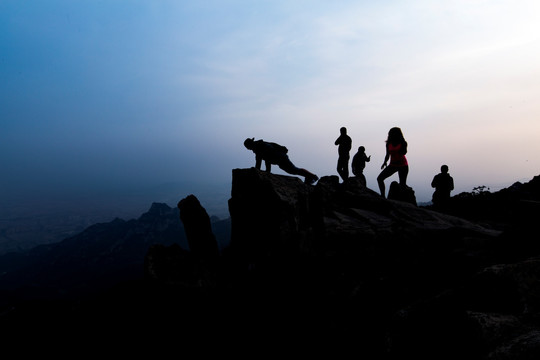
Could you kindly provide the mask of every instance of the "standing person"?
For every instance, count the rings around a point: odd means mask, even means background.
[[[441,208],[443,208],[447,205],[450,198],[450,194],[454,187],[454,183],[453,179],[448,172],[449,169],[447,165],[442,165],[440,173],[434,176],[431,185],[436,190],[433,194],[432,199],[434,206]]]
[[[365,163],[370,161],[371,156],[367,156],[365,153],[365,147],[361,145],[358,149],[358,151],[354,156],[352,162],[352,170],[353,174],[359,178],[361,178],[360,179],[364,186],[366,186],[366,180],[363,171],[365,167]]]
[[[337,171],[343,180],[344,181],[348,179],[349,175],[349,169],[348,171],[349,164],[349,160],[350,156],[349,153],[351,149],[352,145],[352,140],[347,134],[347,130],[344,126],[340,130],[340,135],[335,142],[338,147],[338,154]]]
[[[312,184],[319,178],[314,174],[305,169],[298,168],[292,163],[287,154],[288,150],[286,147],[272,142],[266,142],[261,139],[256,141],[252,138],[249,138],[244,141],[244,146],[255,153],[256,157],[256,163],[255,167],[260,170],[262,162],[264,159],[267,172],[271,172],[271,165],[274,164],[278,165],[281,169],[290,174],[304,176],[305,178],[305,183]]]
[[[399,182],[402,187],[407,187],[406,182],[409,169],[407,160],[405,156],[408,147],[401,130],[399,127],[392,127],[389,131],[386,143],[386,153],[384,161],[381,167],[382,170],[377,179],[381,195],[385,198],[385,187],[384,180],[398,171]],[[390,165],[386,164],[390,158]]]

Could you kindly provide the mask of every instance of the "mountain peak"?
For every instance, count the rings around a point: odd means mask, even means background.
[[[151,205],[150,210],[149,208],[148,213],[155,214],[161,214],[170,212],[172,209],[171,207],[164,203],[154,202]]]

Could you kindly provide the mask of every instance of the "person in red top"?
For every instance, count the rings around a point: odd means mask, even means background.
[[[390,129],[386,143],[386,153],[384,161],[381,167],[382,170],[377,179],[381,195],[385,198],[385,187],[384,180],[397,172],[398,172],[399,180],[400,185],[405,186],[409,169],[407,159],[405,155],[407,152],[407,143],[405,140],[401,130],[399,127],[394,127]],[[390,158],[390,165],[386,164]]]

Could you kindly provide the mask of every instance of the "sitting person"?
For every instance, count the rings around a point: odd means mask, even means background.
[[[287,154],[288,150],[286,147],[272,142],[266,142],[261,139],[256,141],[252,138],[249,138],[244,141],[244,146],[255,153],[256,159],[256,163],[255,167],[260,170],[262,162],[264,159],[267,172],[271,172],[271,165],[273,164],[277,165],[286,172],[293,175],[299,175],[305,177],[305,183],[312,184],[319,178],[314,174],[306,170],[307,169],[298,168],[292,163]]]

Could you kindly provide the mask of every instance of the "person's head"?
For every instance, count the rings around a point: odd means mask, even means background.
[[[253,148],[254,142],[254,138],[248,138],[244,141],[244,145],[247,149],[252,150]]]
[[[345,135],[347,133],[347,129],[345,127],[341,127],[340,129],[340,133],[343,135]]]
[[[358,149],[359,152],[361,153],[365,152],[365,147],[364,146],[360,146]]]
[[[388,135],[387,141],[392,143],[396,143],[404,141],[404,137],[400,128],[398,127],[394,127],[389,130]]]
[[[449,169],[447,165],[442,165],[441,168],[441,172],[444,173],[448,173]]]

